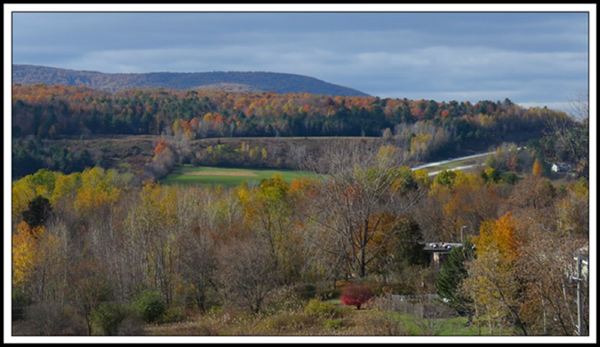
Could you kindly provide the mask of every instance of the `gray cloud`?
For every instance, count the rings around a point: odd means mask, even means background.
[[[308,75],[384,97],[426,98],[440,100],[512,99],[523,104],[564,105],[572,94],[587,89],[587,18],[585,14],[472,14],[437,13],[432,14],[387,13],[381,14],[295,14],[188,13],[184,14],[16,14],[14,25],[14,62],[109,72],[190,71],[273,71]]]

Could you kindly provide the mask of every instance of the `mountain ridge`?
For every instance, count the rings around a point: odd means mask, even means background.
[[[324,81],[313,77],[296,74],[258,71],[223,71],[201,72],[159,72],[137,73],[106,73],[88,70],[75,70],[37,65],[21,64],[13,64],[13,83],[26,84],[58,84],[76,86],[83,86],[112,92],[132,88],[151,88],[192,89],[209,87],[219,89],[225,86],[238,85],[240,89],[260,92],[291,93],[305,93],[336,96],[368,96],[368,94],[358,90]]]

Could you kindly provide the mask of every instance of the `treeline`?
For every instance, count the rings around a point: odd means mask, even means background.
[[[65,147],[54,144],[44,144],[40,139],[30,138],[28,139],[13,139],[12,144],[12,178],[18,178],[33,173],[41,169],[48,169],[68,173],[78,171],[82,171],[88,167],[99,166],[106,166],[107,162],[104,158],[95,158],[90,152],[85,149],[79,150],[70,150]]]
[[[515,180],[494,179],[484,173],[443,172],[432,179],[425,172],[398,166],[397,148],[386,144],[373,154],[351,148],[333,148],[325,161],[329,174],[325,180],[300,180],[289,183],[276,176],[255,187],[241,186],[235,189],[165,186],[150,182],[141,186],[130,183],[133,177],[97,167],[69,175],[43,170],[12,183],[13,317],[21,334],[142,334],[142,322],[167,322],[219,308],[236,316],[235,309],[256,313],[281,312],[305,303],[309,298],[329,299],[339,295],[339,280],[369,284],[375,295],[440,293],[461,314],[472,316],[475,323],[490,327],[492,333],[570,335],[575,331],[575,288],[567,282],[575,251],[586,245],[589,232],[589,190],[585,180],[557,186],[537,173]],[[460,241],[461,234],[476,245],[475,254],[454,258],[455,275],[439,283],[423,252],[423,241]]]
[[[155,90],[127,90],[113,94],[82,87],[34,85],[14,85],[13,90],[13,137],[32,135],[44,138],[93,134],[183,134],[190,138],[251,136],[381,136],[383,129],[424,121],[445,129],[462,144],[472,141],[490,142],[490,137],[513,141],[540,136],[549,118],[565,118],[566,114],[546,109],[523,109],[507,99],[501,102],[481,101],[474,104],[469,102],[395,99],[374,97],[324,96],[309,94],[231,93],[206,90],[189,91]]]

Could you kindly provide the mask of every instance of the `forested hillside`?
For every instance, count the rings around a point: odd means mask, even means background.
[[[30,84],[55,84],[75,86],[85,86],[101,90],[114,91],[132,88],[154,88],[189,89],[203,87],[228,90],[265,91],[279,93],[303,92],[327,95],[368,95],[360,91],[326,82],[312,77],[293,74],[266,72],[205,72],[183,73],[162,72],[146,73],[104,73],[92,71],[80,71],[33,65],[13,65],[13,83]]]
[[[185,133],[189,138],[256,136],[381,136],[383,129],[414,124],[429,125],[443,130],[458,142],[489,141],[491,137],[504,140],[528,139],[539,135],[549,119],[567,117],[564,113],[539,108],[525,109],[507,100],[501,102],[483,101],[473,104],[469,102],[436,102],[432,100],[414,100],[371,97],[330,97],[307,94],[238,93],[205,90],[185,91],[163,90],[128,90],[112,94],[83,87],[48,86],[42,85],[28,86],[16,85],[13,89],[13,135],[17,137],[33,135],[43,138],[92,134],[142,134]],[[434,137],[435,131],[415,137],[414,141],[426,143]]]

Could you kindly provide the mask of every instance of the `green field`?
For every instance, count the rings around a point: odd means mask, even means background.
[[[318,177],[316,174],[305,171],[283,170],[253,169],[195,166],[188,165],[184,165],[177,168],[160,182],[166,184],[216,185],[229,186],[236,186],[246,182],[251,185],[258,184],[261,180],[270,178],[274,175],[279,174],[288,182],[298,178],[314,178]]]

